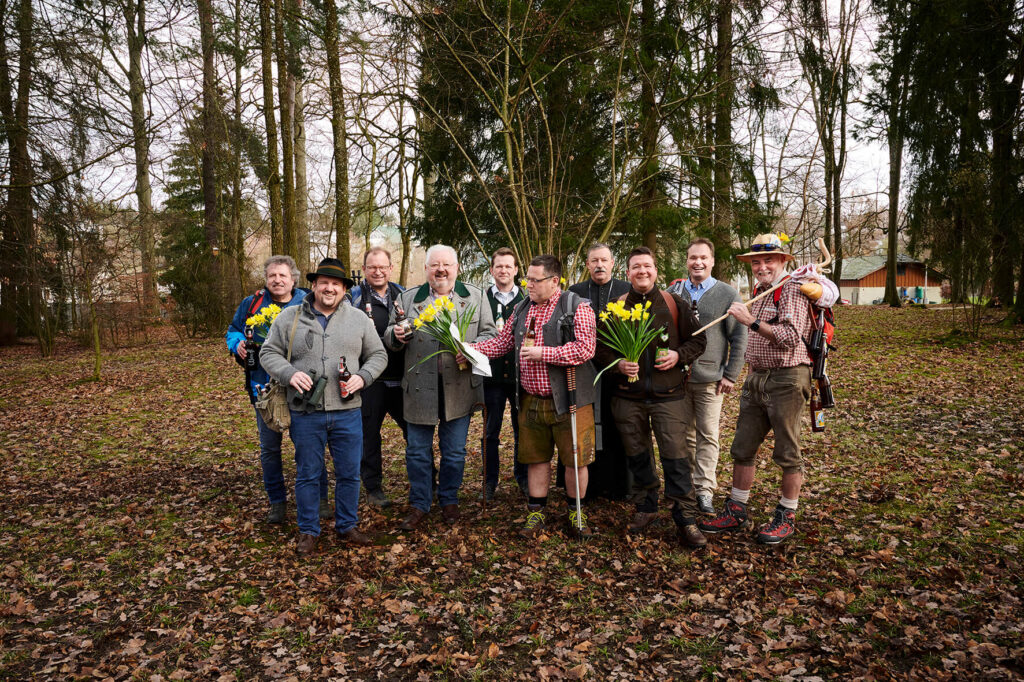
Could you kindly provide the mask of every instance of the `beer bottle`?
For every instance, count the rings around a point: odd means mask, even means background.
[[[822,406],[821,400],[817,386],[813,386],[810,402],[810,412],[812,432],[824,432],[825,428],[824,414]]]
[[[339,387],[342,400],[346,401],[351,400],[355,395],[349,392],[346,386],[346,382],[352,378],[352,374],[347,367],[346,358],[342,356],[339,362]]]
[[[532,347],[536,345],[536,339],[535,324],[536,318],[532,318],[523,343],[523,347]]]
[[[401,327],[404,331],[407,336],[413,331],[414,327],[413,322],[406,317],[406,313],[401,307],[397,299],[392,302],[395,309],[396,319],[396,327]]]
[[[246,351],[245,366],[247,370],[255,370],[257,366],[259,346],[254,339],[254,328],[250,325],[246,325],[245,330],[245,347]]]

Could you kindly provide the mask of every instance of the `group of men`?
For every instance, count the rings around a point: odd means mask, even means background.
[[[391,254],[379,247],[364,256],[365,279],[357,288],[338,259],[326,259],[308,276],[311,292],[295,288],[297,272],[291,259],[275,255],[265,264],[266,289],[242,302],[227,335],[228,349],[245,360],[244,320],[258,308],[256,297],[282,307],[259,351],[260,371],[251,373],[250,398],[272,378],[288,389],[296,464],[297,551],[304,555],[316,548],[321,518],[332,518],[341,540],[362,545],[372,541],[356,527],[360,486],[371,505],[390,506],[382,485],[381,426],[389,413],[403,431],[410,506],[398,529],[411,532],[421,526],[436,499],[444,523],[457,524],[471,414],[484,409],[481,496],[493,500],[500,480],[499,441],[507,403],[512,416],[512,475],[527,504],[521,535],[534,538],[548,523],[547,501],[554,453],[567,498],[569,534],[583,539],[593,534],[583,502],[595,496],[632,499],[636,507],[626,532],[642,533],[657,521],[661,483],[655,470],[653,436],[662,465],[665,497],[681,544],[695,549],[706,544],[705,535],[745,528],[757,450],[770,430],[775,430],[774,460],[783,468],[782,497],[772,520],[759,530],[759,541],[777,543],[792,535],[802,474],[799,438],[802,409],[810,395],[809,357],[803,343],[812,328],[806,299],[790,281],[749,310],[732,287],[712,277],[714,244],[697,238],[687,248],[687,278],[666,289],[660,288],[654,254],[644,246],[632,250],[626,260],[627,282],[613,278],[614,258],[607,244],[593,244],[587,252],[588,279],[563,291],[561,261],[548,254],[531,259],[521,282],[515,252],[505,247],[492,254],[490,271],[494,284],[485,291],[460,279],[457,255],[453,248],[437,244],[426,251],[425,284],[405,290],[391,280]],[[470,320],[463,341],[490,361],[490,378],[470,370],[462,354],[441,353],[437,340],[406,325],[442,296]],[[636,362],[626,361],[600,337],[598,316],[613,302],[645,306],[660,333]],[[719,515],[714,510],[721,405],[738,380],[745,356],[750,370],[742,392],[733,451],[733,488]],[[269,523],[284,522],[285,493],[281,467],[281,434],[269,429],[257,411],[264,483],[270,503]],[[782,281],[790,256],[776,235],[761,235],[740,259],[750,262],[759,292]],[[331,451],[336,479],[333,510],[328,503],[324,447]],[[322,377],[327,381],[319,404],[307,401]],[[695,335],[700,325],[725,314],[726,321]],[[434,467],[434,431],[440,448],[440,466]],[[339,357],[352,376],[340,382]],[[597,369],[611,368],[596,382]]]

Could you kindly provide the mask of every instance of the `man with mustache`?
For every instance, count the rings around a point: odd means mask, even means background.
[[[598,381],[594,413],[597,449],[594,462],[589,466],[590,476],[590,498],[603,496],[612,499],[625,499],[629,492],[631,477],[628,469],[620,436],[611,412],[611,392],[603,389],[604,379]],[[609,245],[596,241],[588,248],[586,265],[590,276],[588,280],[571,286],[568,290],[589,301],[595,315],[600,315],[609,301],[614,301],[629,291],[630,286],[628,282],[613,277],[614,258]],[[558,479],[559,486],[564,482],[564,468],[559,464]]]

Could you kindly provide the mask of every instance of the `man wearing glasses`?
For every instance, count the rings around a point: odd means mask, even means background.
[[[560,290],[561,262],[553,255],[542,255],[534,258],[529,265],[526,278],[529,300],[518,305],[497,338],[473,345],[487,357],[499,357],[513,350],[514,371],[519,387],[520,429],[522,448],[519,453],[520,461],[528,466],[528,516],[520,534],[528,538],[536,537],[545,527],[544,511],[550,485],[551,460],[557,447],[560,462],[564,465],[569,513],[569,531],[575,537],[584,539],[593,535],[584,512],[577,513],[577,490],[581,498],[587,493],[588,465],[593,461],[594,443],[593,403],[595,398],[594,381],[595,372],[590,362],[596,346],[596,327],[594,312],[577,294]],[[570,367],[575,368],[576,442],[576,461],[572,429]]]
[[[392,309],[389,325],[384,335],[385,345],[395,351],[405,348],[404,375],[402,383],[404,414],[407,424],[406,466],[410,485],[410,511],[399,527],[402,531],[411,531],[418,527],[431,508],[431,473],[434,432],[437,428],[441,454],[438,484],[438,497],[444,521],[450,525],[459,521],[458,494],[463,478],[468,430],[471,413],[484,401],[482,377],[472,374],[470,368],[460,369],[456,360],[449,352],[430,357],[439,350],[439,344],[426,333],[406,332]],[[468,342],[492,337],[495,333],[493,317],[480,289],[457,279],[459,268],[456,252],[449,245],[433,245],[427,251],[425,266],[427,281],[422,286],[401,292],[398,304],[411,320],[439,297],[448,296],[460,316],[473,311],[464,340]]]
[[[401,429],[405,439],[407,430],[404,414],[401,381],[403,373],[404,351],[387,349],[388,363],[381,377],[362,392],[362,418],[363,444],[361,466],[361,480],[366,500],[383,510],[392,504],[382,488],[382,445],[381,430],[385,417],[388,413]],[[380,246],[369,249],[365,254],[363,263],[364,281],[352,290],[352,305],[366,314],[373,322],[379,337],[383,337],[396,301],[405,288],[389,280],[392,272],[391,253]]]
[[[804,342],[812,331],[812,321],[808,299],[800,291],[800,283],[790,280],[774,293],[753,304],[749,310],[744,303],[733,303],[727,313],[749,329],[745,358],[750,367],[742,389],[739,413],[731,453],[734,462],[732,490],[720,515],[698,524],[705,534],[717,534],[742,529],[748,525],[748,501],[755,474],[757,452],[769,431],[774,431],[773,459],[782,469],[781,498],[770,521],[761,527],[757,539],[764,544],[778,544],[795,533],[795,516],[803,475],[800,441],[802,414],[811,393],[810,371],[812,362]],[[794,258],[786,252],[780,237],[774,234],[763,234],[756,237],[750,251],[736,257],[750,264],[757,283],[754,294],[766,291],[786,278],[786,263]]]

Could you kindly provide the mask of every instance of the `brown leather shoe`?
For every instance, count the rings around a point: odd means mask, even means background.
[[[318,536],[300,533],[297,539],[296,546],[296,551],[298,555],[303,556],[311,554],[314,550],[318,541]]]
[[[442,517],[445,523],[452,525],[458,522],[461,516],[458,505],[456,504],[442,505]]]
[[[627,533],[642,533],[656,522],[658,518],[658,512],[637,512],[630,523],[627,527]]]
[[[417,528],[417,527],[426,515],[426,513],[417,508],[413,507],[403,521],[399,525],[399,530],[404,531],[411,531]]]
[[[348,544],[364,546],[373,544],[373,540],[368,536],[359,531],[356,527],[353,527],[342,533],[337,533],[339,539]]]
[[[681,543],[687,547],[693,549],[698,549],[704,547],[707,543],[706,539],[699,529],[696,524],[688,524],[676,527],[676,534]]]

